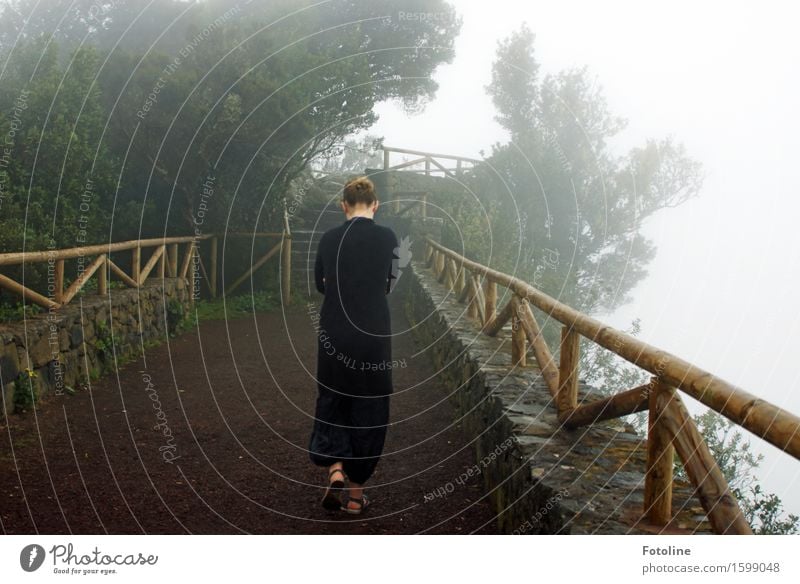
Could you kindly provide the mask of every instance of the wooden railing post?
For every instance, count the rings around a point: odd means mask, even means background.
[[[167,245],[162,246],[162,251],[158,263],[158,276],[162,281],[165,276],[165,271],[167,260]]]
[[[437,253],[436,260],[436,274],[438,282],[442,282],[445,276],[445,254],[440,252],[441,253]]]
[[[572,328],[565,325],[562,328],[559,364],[559,387],[556,402],[559,413],[567,412],[577,407],[578,374],[579,360],[580,335]]]
[[[64,259],[60,259],[56,261],[55,268],[55,282],[54,299],[56,303],[60,304],[63,302],[64,282]]]
[[[289,233],[284,233],[283,242],[281,253],[281,292],[283,301],[285,305],[291,305],[291,258],[292,238]]]
[[[458,266],[456,281],[456,286],[458,290],[458,296],[459,302],[463,303],[466,297],[467,292],[466,271],[463,266]]]
[[[169,277],[173,278],[178,277],[178,244],[174,243],[169,245],[168,250],[169,254],[168,267],[168,271]]]
[[[199,258],[199,249],[200,248],[191,243],[188,252],[190,265],[189,274],[190,287],[189,288],[190,292],[189,303],[194,305],[195,301],[195,297],[199,292],[198,271],[199,267],[197,258]]]
[[[427,218],[427,207],[428,193],[424,192],[422,195],[421,213],[421,217],[423,220]]]
[[[517,315],[521,318],[527,339],[532,348],[542,376],[553,398],[557,400],[559,384],[559,369],[545,340],[529,303],[526,298],[517,297]]]
[[[522,324],[522,320],[520,314],[522,308],[519,297],[515,295],[512,298],[513,305],[511,318],[512,330],[512,355],[511,362],[512,366],[526,367],[526,336]]]
[[[752,534],[752,529],[747,522],[735,496],[731,491],[726,479],[716,462],[708,446],[688,412],[680,396],[674,392],[660,392],[655,396],[659,421],[669,435],[673,445],[683,463],[687,475],[695,488],[695,493],[707,515],[714,531],[719,534]]]
[[[108,261],[104,258],[101,264],[98,269],[98,295],[102,296],[106,296],[108,292]]]
[[[458,285],[458,268],[454,260],[448,258],[447,262],[448,268],[448,287],[452,292],[457,294],[459,291],[457,287]]]
[[[467,298],[468,306],[467,313],[470,318],[477,319],[479,318],[479,314],[478,306],[479,298],[474,275],[470,273],[466,275],[466,284],[468,288]]]
[[[141,245],[136,245],[132,250],[132,262],[131,275],[132,279],[138,283],[140,282],[141,264]]]
[[[449,258],[445,258],[444,263],[444,267],[443,282],[445,286],[448,290],[452,291],[454,282],[451,272],[451,261]]]
[[[217,298],[217,282],[218,260],[218,240],[217,236],[211,237],[211,245],[210,272],[209,276],[210,280],[210,289],[212,298]]]
[[[496,315],[497,287],[495,282],[487,278],[486,281],[485,302],[484,317],[484,321],[483,325],[485,326],[492,322]]]
[[[652,378],[650,385],[648,398],[649,408],[647,444],[647,465],[644,490],[644,515],[651,524],[664,527],[671,520],[672,510],[672,494],[674,455],[674,449],[671,438],[656,404],[660,393],[668,397],[674,395],[674,389],[661,383],[657,378]]]

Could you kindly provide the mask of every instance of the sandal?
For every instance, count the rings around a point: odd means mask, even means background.
[[[340,493],[344,490],[345,484],[344,480],[334,480],[329,483],[321,502],[323,507],[328,510],[335,510],[341,507],[341,498]],[[346,477],[342,469],[335,469],[329,472],[329,480],[335,473],[341,473],[342,477]]]
[[[368,508],[371,502],[364,493],[363,495],[359,498],[348,497],[347,503],[346,503],[341,506],[341,510],[353,515],[357,515],[361,514],[364,510]],[[349,507],[349,504],[351,501],[359,504],[359,507],[354,509]]]

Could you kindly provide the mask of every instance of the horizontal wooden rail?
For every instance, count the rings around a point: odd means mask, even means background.
[[[648,395],[651,387],[650,383],[583,405],[569,411],[563,422],[565,426],[571,429],[601,421],[630,415],[648,409]]]
[[[31,251],[0,254],[0,265],[18,265],[24,263],[33,263],[46,262],[52,259],[68,259],[105,254],[137,248],[155,247],[175,243],[182,243],[199,240],[204,240],[214,236],[211,234],[196,236],[171,237],[152,239],[137,240],[63,249],[43,251]]]
[[[481,160],[460,156],[448,154],[441,154],[415,150],[383,146],[382,149],[384,153],[391,152],[413,155],[424,157],[429,157],[453,160],[460,160],[475,163],[481,163]]]
[[[69,303],[83,288],[94,274],[98,274],[98,294],[107,295],[109,271],[129,287],[140,288],[153,273],[159,278],[176,277],[186,280],[191,287],[190,300],[194,299],[199,291],[194,288],[199,279],[196,270],[200,271],[212,297],[217,296],[218,240],[220,235],[211,233],[192,236],[183,236],[136,240],[44,251],[29,251],[0,254],[0,266],[10,266],[35,263],[54,262],[54,285],[53,298],[49,298],[0,273],[0,287],[21,296],[25,300],[48,309],[57,309]],[[291,304],[291,233],[288,214],[284,208],[282,232],[228,232],[223,237],[281,238],[277,243],[226,290],[228,294],[243,282],[280,250],[281,260],[280,284],[284,303]],[[70,285],[68,289],[64,291],[64,260],[92,257],[96,257]],[[127,273],[111,259],[111,252],[131,251],[131,274]],[[201,257],[199,242],[210,238],[210,273]],[[145,265],[141,265],[143,248],[154,248]],[[179,248],[182,243],[185,251],[179,268],[178,262]]]
[[[445,256],[453,259],[467,269],[509,289],[518,296],[527,300],[547,315],[592,341],[656,376],[668,385],[677,388],[761,438],[795,457],[800,459],[800,420],[797,416],[730,383],[674,355],[609,326],[554,299],[522,280],[487,267],[468,259],[427,237],[428,244]]]

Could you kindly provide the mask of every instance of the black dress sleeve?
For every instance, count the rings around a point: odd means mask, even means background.
[[[386,293],[387,294],[391,293],[399,277],[400,271],[400,260],[401,250],[396,235],[393,230],[388,229],[390,242],[392,250],[392,258],[391,265],[387,280]]]
[[[323,294],[325,293],[324,282],[324,274],[322,256],[321,249],[323,245],[323,240],[321,240],[318,246],[315,262],[314,272],[316,289]]]

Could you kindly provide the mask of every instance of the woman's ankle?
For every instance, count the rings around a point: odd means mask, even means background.
[[[351,482],[349,486],[349,497],[352,499],[360,499],[363,494],[363,485]]]

